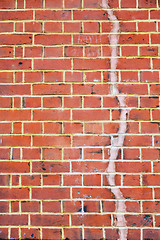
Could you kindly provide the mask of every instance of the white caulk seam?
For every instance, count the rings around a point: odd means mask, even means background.
[[[124,200],[123,195],[119,188],[114,188],[116,187],[115,180],[116,171],[115,166],[115,160],[117,159],[119,150],[123,145],[124,144],[124,140],[127,129],[127,122],[126,124],[128,110],[127,112],[125,101],[125,96],[121,96],[119,95],[119,91],[117,85],[117,75],[116,71],[118,59],[117,48],[119,36],[119,22],[116,16],[114,15],[107,2],[107,0],[102,0],[102,2],[101,7],[108,13],[108,17],[111,22],[113,23],[113,27],[109,38],[110,40],[111,51],[111,55],[110,80],[111,78],[110,93],[114,96],[116,96],[119,102],[119,108],[121,111],[120,120],[124,122],[119,122],[119,127],[118,136],[117,138],[113,138],[110,151],[109,164],[107,170],[106,170],[108,174],[107,173],[108,182],[111,187],[111,191],[114,195],[116,200],[116,208],[115,213],[117,221],[116,220],[116,225],[119,229],[119,240],[127,240],[127,236],[128,232],[125,218],[124,214],[126,211],[125,201]]]

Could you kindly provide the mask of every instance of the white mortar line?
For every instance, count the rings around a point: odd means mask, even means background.
[[[116,226],[119,227],[119,240],[127,240],[127,236],[128,232],[125,218],[124,214],[126,211],[125,201],[124,200],[123,195],[119,188],[115,188],[116,186],[115,180],[116,172],[115,165],[115,161],[117,158],[120,147],[122,147],[124,142],[125,135],[127,130],[127,122],[126,124],[128,110],[124,108],[126,108],[125,100],[125,96],[119,96],[119,91],[117,85],[117,75],[116,71],[118,59],[117,52],[118,52],[117,48],[119,35],[118,36],[119,28],[119,22],[115,15],[114,16],[113,12],[108,5],[107,0],[102,0],[102,4],[101,5],[102,9],[106,10],[107,11],[109,20],[113,22],[113,27],[110,35],[111,57],[111,66],[110,77],[111,79],[110,92],[113,96],[117,96],[119,103],[119,107],[121,111],[120,120],[124,122],[120,122],[119,126],[118,137],[113,139],[111,146],[110,152],[109,163],[107,170],[106,170],[108,174],[107,176],[109,184],[111,187],[111,191],[114,195],[116,200],[117,200],[115,214],[117,219],[116,222]]]

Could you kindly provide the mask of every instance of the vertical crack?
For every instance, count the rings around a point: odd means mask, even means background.
[[[110,35],[111,57],[110,77],[111,81],[110,90],[111,95],[117,97],[119,104],[119,108],[121,111],[119,129],[117,133],[118,137],[114,138],[111,145],[110,155],[109,160],[109,164],[107,170],[106,170],[108,174],[107,175],[108,182],[111,187],[111,190],[115,197],[116,201],[116,207],[115,211],[116,221],[116,226],[118,227],[119,231],[119,240],[127,240],[128,231],[127,228],[125,217],[124,215],[126,211],[125,201],[123,195],[121,191],[118,187],[116,187],[115,179],[116,173],[115,165],[115,161],[117,158],[119,149],[123,146],[126,132],[127,132],[127,117],[128,111],[126,108],[125,100],[125,96],[120,95],[120,93],[117,86],[117,75],[116,71],[118,59],[118,46],[117,48],[119,37],[119,22],[116,16],[114,15],[107,2],[107,0],[102,0],[101,6],[103,10],[104,10],[108,13],[108,17],[111,22],[113,23],[113,27]]]

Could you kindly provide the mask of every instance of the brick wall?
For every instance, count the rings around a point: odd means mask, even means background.
[[[67,239],[71,240],[85,239],[156,240],[160,239],[160,164],[159,160],[160,134],[159,84],[160,52],[159,44],[160,40],[160,12],[158,0],[108,0],[108,6],[106,1],[92,0],[0,0],[0,142],[0,235],[0,239]]]

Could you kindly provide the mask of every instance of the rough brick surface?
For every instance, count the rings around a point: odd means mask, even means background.
[[[0,162],[0,239],[63,239],[76,240],[85,239],[156,240],[160,239],[160,124],[160,109],[159,102],[160,88],[159,79],[160,59],[160,0],[107,0],[111,11],[119,24],[119,30],[115,30],[115,24],[108,11],[101,6],[101,0],[0,0]],[[114,93],[112,86],[113,75],[117,80],[116,87],[119,91]],[[114,145],[117,139],[123,135],[124,140],[122,145]],[[108,173],[110,163],[114,160],[115,169]],[[111,160],[113,148],[117,149],[116,158]],[[119,214],[126,220],[119,225]],[[120,97],[124,97],[124,103],[120,106]],[[109,176],[113,177],[115,183],[111,184]],[[126,237],[120,236],[124,228]],[[122,126],[126,126],[126,131],[122,131]],[[122,194],[117,198],[116,191]],[[117,207],[122,203],[124,208]],[[122,116],[126,110],[126,118]]]

